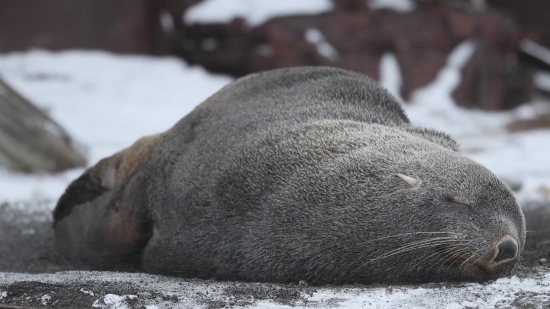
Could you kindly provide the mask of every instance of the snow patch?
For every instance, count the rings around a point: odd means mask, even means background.
[[[534,77],[534,83],[537,88],[545,91],[550,92],[550,73],[544,72],[537,72]]]
[[[0,291],[0,300],[2,300],[2,299],[7,297],[7,291]]]
[[[319,14],[333,10],[335,4],[330,0],[280,0],[276,1],[256,0],[207,0],[193,6],[186,11],[183,17],[183,21],[187,24],[202,23],[227,23],[238,17],[244,18],[251,27],[259,25],[272,18],[280,16],[304,14]]]
[[[308,28],[305,33],[305,37],[308,42],[316,46],[318,53],[333,62],[337,61],[339,57],[339,53],[331,44],[327,42],[323,34],[317,29],[313,28]]]
[[[416,7],[415,3],[411,0],[369,0],[369,8],[373,10],[377,10],[386,9],[395,11],[401,13],[408,13],[413,11]]]
[[[46,306],[48,302],[49,301],[51,300],[51,296],[47,294],[46,294],[42,296],[40,300],[42,304],[42,305]]]
[[[113,294],[107,294],[103,299],[103,301],[97,300],[93,303],[92,307],[96,308],[107,309],[129,309],[133,307],[126,302],[130,299],[135,299],[138,297],[134,295],[127,295],[121,296]]]
[[[164,10],[160,12],[159,20],[162,28],[164,32],[170,32],[174,30],[174,21],[172,16],[170,12],[166,10]]]
[[[401,96],[402,79],[399,64],[396,57],[393,53],[386,53],[381,57],[380,68],[380,79],[379,83],[391,93],[399,102],[405,102]]]
[[[394,287],[391,293],[386,293],[385,288],[371,288],[361,291],[352,289],[338,291],[322,288],[307,299],[309,305],[317,303],[321,305],[324,300],[337,298],[339,307],[344,308],[363,308],[363,306],[371,308],[446,308],[482,308],[491,307],[498,303],[504,307],[511,304],[516,298],[515,293],[522,293],[531,294],[538,299],[539,303],[550,301],[550,288],[546,279],[521,279],[517,277],[503,279],[494,283],[485,285],[472,283],[457,287],[421,288]]]
[[[417,104],[422,101],[422,104],[432,103],[437,100],[437,104],[444,104],[446,108],[451,108],[455,106],[454,102],[451,96],[452,91],[459,85],[461,78],[461,69],[471,57],[475,49],[475,44],[471,41],[467,40],[458,45],[450,54],[447,60],[445,67],[440,70],[434,81],[421,89],[416,90],[412,95],[411,101]]]
[[[523,39],[520,43],[519,47],[522,51],[539,59],[543,61],[547,64],[550,65],[550,50],[543,46],[532,41],[528,39]]]
[[[92,291],[84,290],[82,287],[79,291],[85,294],[87,294],[91,296],[95,296],[93,292]]]

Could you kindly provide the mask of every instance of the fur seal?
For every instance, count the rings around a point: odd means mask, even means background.
[[[525,241],[524,216],[509,188],[487,169],[462,155],[456,142],[449,135],[430,129],[413,126],[396,100],[375,82],[362,75],[339,69],[320,67],[301,67],[254,74],[237,80],[210,97],[166,132],[140,140],[127,149],[101,161],[72,183],[60,199],[53,215],[57,249],[68,257],[111,269],[132,265],[153,273],[191,277],[268,282],[297,282],[304,280],[311,284],[390,283],[492,279],[510,273],[516,264]]]

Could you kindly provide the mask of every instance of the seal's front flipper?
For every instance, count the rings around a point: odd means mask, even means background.
[[[69,186],[59,201],[54,212],[54,223],[56,247],[58,251],[70,259],[83,262],[96,268],[121,269],[132,269],[141,266],[141,254],[152,234],[152,222],[147,208],[146,181],[146,164],[152,150],[160,135],[143,138],[130,147],[112,156],[101,161],[96,165],[89,169]]]

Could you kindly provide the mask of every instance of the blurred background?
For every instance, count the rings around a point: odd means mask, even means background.
[[[81,0],[4,0],[0,2],[0,203],[25,205],[42,201],[49,210],[69,182],[100,159],[128,146],[139,137],[167,129],[203,100],[235,78],[251,73],[278,68],[311,65],[334,66],[363,73],[379,81],[402,102],[413,123],[446,131],[459,140],[466,155],[486,165],[510,185],[525,204],[547,202],[550,197],[550,50],[550,22],[546,15],[550,10],[550,1],[477,0]]]

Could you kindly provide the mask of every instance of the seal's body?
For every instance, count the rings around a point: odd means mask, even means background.
[[[489,171],[461,154],[455,141],[444,133],[412,126],[399,105],[384,89],[362,75],[332,68],[298,68],[272,71],[242,78],[220,90],[165,133],[143,139],[130,148],[100,162],[70,185],[54,212],[57,248],[69,257],[114,266],[136,263],[149,272],[195,277],[274,282],[306,281],[315,284],[336,283],[407,282],[453,280],[484,280],[507,274],[516,263],[525,238],[525,225],[522,213],[509,189]]]

